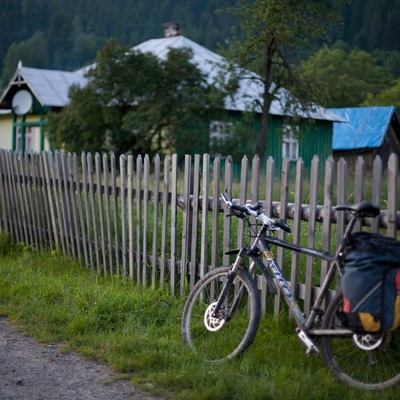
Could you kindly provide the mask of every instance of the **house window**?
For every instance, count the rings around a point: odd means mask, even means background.
[[[30,152],[34,151],[35,139],[35,128],[31,126],[27,126],[26,128],[25,126],[25,152]],[[22,129],[19,125],[17,128],[16,149],[17,153],[18,152],[23,150],[22,139]]]
[[[299,128],[287,125],[283,127],[282,148],[282,157],[291,160],[296,161],[299,156],[299,143],[298,138]]]
[[[213,146],[223,145],[234,135],[235,129],[235,124],[231,122],[224,121],[220,121],[212,120],[209,125],[210,135],[210,141]]]

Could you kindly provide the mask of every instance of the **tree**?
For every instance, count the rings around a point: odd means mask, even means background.
[[[330,49],[325,46],[316,55],[311,57],[306,61],[302,63],[299,69],[303,77],[314,80],[318,87],[318,101],[325,107],[350,107],[359,106],[368,98],[376,95],[392,84],[392,77],[380,67],[376,65],[376,61],[373,56],[363,51],[354,50],[348,53],[338,48]]]
[[[272,101],[278,98],[278,94],[283,88],[290,89],[292,96],[284,105],[293,108],[293,104],[305,106],[309,105],[306,96],[310,89],[308,83],[300,79],[292,65],[299,49],[309,46],[316,41],[326,37],[328,23],[339,22],[340,8],[344,1],[318,0],[238,0],[236,7],[226,10],[230,13],[240,18],[241,28],[245,35],[245,39],[241,41],[237,39],[232,41],[227,55],[230,60],[240,66],[258,72],[264,85],[264,90],[261,107],[262,107],[261,127],[256,147],[256,151],[262,162],[266,151],[266,142],[268,130],[268,114]]]
[[[87,73],[88,83],[84,88],[73,87],[70,93],[71,103],[57,115],[53,115],[49,122],[48,129],[49,139],[53,146],[70,151],[104,151],[119,154],[129,152],[136,154],[148,154],[177,152],[181,153],[197,151],[209,142],[195,131],[201,123],[201,118],[205,110],[221,104],[223,95],[208,85],[201,71],[191,61],[191,52],[186,49],[171,49],[166,59],[158,59],[154,54],[136,52],[118,44],[112,39],[99,53],[94,67]]]
[[[42,32],[37,32],[27,40],[12,44],[8,50],[4,60],[4,67],[1,82],[5,86],[15,71],[20,59],[25,66],[40,68],[46,68],[48,61],[48,55],[46,41]]]
[[[384,90],[380,93],[375,96],[369,95],[361,105],[364,106],[396,106],[400,111],[400,80],[397,80],[394,85]]]

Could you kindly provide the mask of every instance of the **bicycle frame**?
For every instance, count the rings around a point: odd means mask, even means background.
[[[249,268],[250,274],[254,274],[258,266],[267,281],[269,288],[278,288],[289,308],[290,313],[294,318],[297,324],[299,336],[303,335],[303,340],[309,348],[314,346],[308,337],[306,333],[317,336],[326,335],[340,335],[345,336],[352,335],[351,331],[346,329],[338,330],[323,330],[318,328],[313,329],[316,318],[321,312],[321,306],[327,295],[330,284],[335,277],[337,273],[341,274],[341,265],[339,259],[340,255],[343,251],[345,240],[352,231],[356,222],[359,218],[354,216],[350,221],[344,234],[343,239],[337,250],[335,255],[328,252],[302,246],[287,242],[283,240],[267,235],[267,226],[263,225],[257,235],[252,245],[249,249],[244,248],[227,252],[227,254],[238,254],[231,270],[234,273],[239,267],[246,256],[250,258],[251,262]],[[306,318],[300,308],[294,295],[279,266],[269,245],[274,245],[303,254],[321,259],[329,262],[330,266],[308,317]],[[261,259],[261,254],[266,260],[265,264]]]

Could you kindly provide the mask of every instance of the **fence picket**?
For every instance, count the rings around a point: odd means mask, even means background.
[[[160,192],[160,158],[157,154],[154,161],[154,175],[153,204],[153,218],[152,251],[151,274],[151,286],[154,290],[156,288],[157,280],[157,271],[159,263],[158,257],[159,251],[159,214]]]
[[[25,166],[27,173],[25,181],[27,186],[27,204],[29,208],[27,211],[31,225],[30,230],[34,248],[38,251],[40,247],[39,239],[40,221],[38,213],[38,208],[35,203],[36,196],[34,196],[35,175],[34,164],[34,159],[35,155],[33,153],[26,157],[25,158]]]
[[[280,190],[280,197],[279,218],[286,220],[287,215],[288,195],[289,191],[290,171],[290,159],[284,159],[282,163],[281,185]],[[285,256],[285,252],[283,248],[277,248],[277,262],[281,267],[283,273],[285,270],[285,265],[284,260]],[[281,296],[279,292],[275,297],[275,304],[274,309],[276,314],[279,314],[281,306]],[[286,235],[285,231],[281,230],[279,233],[279,238],[284,239]]]
[[[379,155],[375,159],[373,163],[373,174],[372,200],[373,204],[381,206],[381,198],[382,176],[383,168],[382,164],[382,160]],[[381,220],[380,216],[372,219],[371,224],[373,232],[378,232],[379,227]]]
[[[397,215],[398,179],[398,174],[399,168],[397,155],[393,153],[389,158],[388,163],[388,181],[392,183],[388,187],[388,199],[387,230],[387,234],[388,236],[396,238],[397,234],[397,229],[398,219]]]
[[[93,241],[92,237],[93,227],[91,215],[90,198],[88,175],[88,160],[86,156],[86,153],[82,153],[81,158],[82,172],[83,190],[84,210],[85,214],[86,230],[87,241],[83,244],[87,248],[88,254],[89,264],[92,270],[96,264],[93,255]]]
[[[148,253],[149,243],[148,245],[149,235],[149,195],[150,189],[149,185],[150,175],[150,161],[148,155],[145,155],[143,162],[143,225],[143,232],[142,236],[143,240],[142,259],[142,283],[145,288],[148,283],[147,269],[149,264]]]
[[[230,256],[225,254],[230,248],[231,224],[231,218],[227,218],[229,211],[225,207],[224,211],[223,230],[222,248],[223,250],[222,261],[223,265],[228,265],[230,262]],[[225,160],[225,167],[224,188],[224,192],[229,197],[227,198],[232,198],[233,174],[233,160],[229,155]],[[219,199],[219,193],[218,196]]]
[[[308,236],[307,245],[308,247],[313,248],[315,244],[316,227],[317,209],[316,211],[317,203],[317,188],[319,165],[319,160],[318,156],[314,156],[312,160],[311,167],[310,183],[309,208]],[[306,256],[306,260],[305,297],[304,311],[308,314],[310,311],[312,304],[313,276],[314,270],[313,263],[314,259],[310,256]]]
[[[176,280],[177,258],[177,218],[177,211],[178,193],[177,184],[178,160],[177,155],[174,154],[172,157],[172,167],[171,190],[171,239],[170,255],[171,259],[170,270],[170,291],[172,295],[176,295]]]
[[[133,173],[134,168],[133,165],[134,161],[132,155],[129,155],[127,162],[127,190],[128,212],[128,238],[129,270],[129,276],[131,280],[134,280],[134,267],[135,253],[134,220],[134,206],[133,208],[134,199],[133,178],[134,180]]]
[[[142,197],[143,199],[142,192],[142,157],[138,155],[136,162],[136,224],[136,274],[137,272],[136,280],[139,285],[141,281],[142,255]]]
[[[160,287],[164,288],[165,279],[167,264],[167,252],[168,230],[168,217],[169,197],[170,175],[170,157],[166,156],[164,160],[163,188],[162,207],[162,229],[161,246],[160,253],[161,257],[160,262]]]
[[[80,263],[84,263],[81,246],[82,240],[82,235],[79,222],[78,211],[79,205],[80,203],[77,194],[81,192],[75,184],[74,161],[75,155],[68,153],[68,162],[69,182],[69,199],[71,206],[70,208],[72,229],[73,235],[70,240],[73,244],[74,247],[77,254],[77,257]]]
[[[85,223],[85,215],[83,207],[82,196],[83,189],[81,186],[79,170],[78,162],[78,158],[76,154],[73,154],[72,161],[73,181],[74,189],[74,193],[76,200],[77,219],[76,224],[76,229],[78,233],[76,237],[77,239],[77,245],[80,255],[83,251],[83,257],[82,261],[87,269],[90,265],[89,261],[87,231]]]
[[[346,204],[347,188],[347,164],[343,157],[338,161],[337,172],[337,204]],[[337,232],[336,239],[337,243],[341,242],[344,233],[345,225],[345,217],[344,213],[339,213],[337,217]]]
[[[361,202],[364,197],[364,159],[360,156],[358,156],[356,161],[355,170],[354,181],[355,179],[354,186],[354,202],[357,203]],[[355,228],[354,227],[354,232],[362,230],[361,229],[361,223],[357,221]]]
[[[219,187],[220,181],[220,158],[216,157],[213,164],[213,186],[212,209],[212,233],[211,256],[211,269],[215,269],[219,264],[219,211],[220,205],[219,201],[220,191]]]
[[[324,196],[323,212],[322,233],[322,249],[325,251],[331,251],[331,218],[333,203],[333,196],[334,174],[334,161],[332,157],[328,157],[325,164]],[[328,268],[328,262],[323,260],[321,262],[320,284],[322,284],[327,272]]]
[[[1,212],[2,218],[1,225],[1,233],[9,233],[14,240],[15,240],[13,223],[12,222],[13,215],[11,209],[11,201],[9,189],[9,175],[7,172],[7,160],[5,156],[5,150],[0,150],[0,162],[1,174],[0,185],[1,207]]]
[[[192,183],[192,204],[189,210],[191,216],[190,221],[189,229],[190,253],[190,272],[189,289],[193,288],[196,282],[197,270],[198,263],[197,254],[198,233],[199,217],[199,208],[200,186],[200,179],[201,175],[200,170],[200,155],[195,155],[194,160]]]
[[[17,172],[19,183],[20,191],[20,195],[22,215],[22,221],[24,225],[25,239],[26,243],[33,243],[34,241],[32,229],[31,213],[31,209],[29,206],[28,191],[29,173],[26,167],[26,158],[19,154],[17,165]]]
[[[201,278],[207,272],[208,260],[208,247],[207,243],[208,237],[208,226],[209,194],[210,168],[210,158],[209,154],[203,155],[202,190],[202,205],[201,232],[200,264],[199,271],[199,277]]]
[[[30,242],[29,227],[29,222],[27,218],[27,208],[25,204],[26,200],[26,196],[25,193],[26,187],[23,182],[22,177],[23,172],[21,167],[22,161],[22,154],[20,153],[16,159],[15,157],[14,164],[15,172],[16,176],[17,192],[18,202],[20,209],[21,214],[21,218],[20,222],[22,226],[21,232],[23,232],[22,236],[26,244]]]
[[[119,156],[120,174],[120,186],[119,188],[120,192],[121,214],[121,255],[122,269],[121,273],[124,277],[128,276],[128,235],[127,233],[129,224],[127,218],[127,210],[126,201],[128,197],[127,192],[127,185],[126,158],[124,154]],[[117,212],[115,218],[117,218],[118,216]],[[116,250],[118,253],[118,248]],[[117,202],[117,199],[114,200]]]
[[[293,243],[300,244],[301,236],[301,215],[302,209],[303,187],[302,183],[304,178],[304,163],[302,158],[298,158],[296,165],[295,195],[295,205],[293,209],[293,227],[292,231]],[[298,297],[299,267],[300,254],[295,252],[292,256],[291,265],[291,287],[295,296]]]
[[[95,268],[100,274],[101,266],[101,257],[99,245],[99,241],[98,226],[99,224],[97,216],[98,214],[96,204],[96,197],[94,175],[93,162],[92,155],[89,153],[87,156],[87,163],[88,185],[88,192],[89,196],[88,207],[90,202],[90,208],[89,217],[91,214],[91,219],[92,225],[88,225],[88,229],[92,230],[93,244],[91,240],[91,247],[95,255]]]
[[[104,225],[105,232],[103,240],[107,239],[104,245],[104,250],[108,255],[109,273],[112,280],[114,276],[113,267],[113,249],[111,212],[109,182],[110,182],[109,173],[109,167],[108,158],[107,154],[103,154],[103,190],[104,203],[105,221],[105,227]]]
[[[74,240],[74,226],[72,220],[72,216],[70,196],[70,192],[68,188],[69,178],[69,170],[67,162],[67,155],[64,153],[58,153],[59,157],[60,178],[61,184],[60,186],[62,203],[64,216],[64,233],[67,246],[70,255],[74,258],[76,258],[76,250]]]
[[[185,155],[184,174],[184,185],[183,194],[178,201],[181,205],[183,213],[181,245],[180,275],[181,276],[180,283],[180,293],[182,297],[185,292],[185,282],[188,275],[188,267],[187,263],[189,251],[188,247],[190,242],[189,241],[189,229],[190,219],[189,215],[191,187],[191,155]]]
[[[120,258],[120,249],[119,222],[118,197],[117,180],[117,176],[118,172],[116,166],[116,159],[115,154],[111,154],[111,191],[113,210],[112,211],[113,219],[113,230],[114,235],[113,239],[114,241],[112,249],[113,259],[112,267],[113,269],[113,273],[119,276],[121,263]]]
[[[46,207],[42,195],[42,186],[39,184],[40,176],[39,168],[40,164],[40,155],[36,153],[31,155],[32,184],[33,187],[31,195],[31,203],[34,211],[33,211],[36,222],[34,222],[37,236],[37,242],[38,250],[45,250],[45,243],[47,243],[45,236],[46,229],[45,218],[45,213]]]
[[[20,204],[20,196],[18,195],[17,182],[18,176],[15,171],[15,161],[17,157],[12,157],[11,151],[9,154],[9,168],[10,178],[12,190],[12,203],[14,207],[15,211],[16,219],[15,223],[18,240],[22,242],[24,237],[23,231],[22,220],[22,214]]]

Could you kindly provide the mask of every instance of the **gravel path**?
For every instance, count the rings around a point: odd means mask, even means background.
[[[12,329],[6,318],[0,318],[0,400],[106,400],[110,399],[117,400],[161,400],[161,398],[143,394],[133,387],[128,381],[115,379],[116,375],[108,366],[98,362],[88,360],[73,352],[61,353],[57,345],[44,345],[37,342],[32,338]]]

